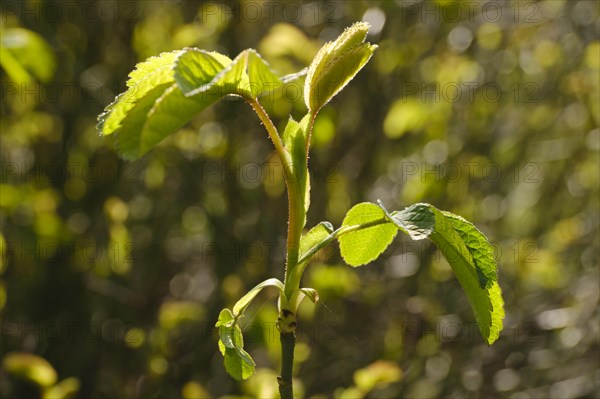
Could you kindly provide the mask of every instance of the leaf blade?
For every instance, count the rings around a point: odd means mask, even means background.
[[[383,209],[389,220],[394,223],[397,227],[414,240],[420,240],[429,237],[434,230],[435,226],[435,215],[430,209],[431,205],[420,203],[414,204],[399,212],[394,212],[390,214],[384,206],[381,201],[378,201],[379,206]]]
[[[137,64],[135,69],[129,75],[130,77],[126,84],[128,89],[116,97],[115,101],[108,105],[98,119],[98,123],[97,127],[101,134],[105,136],[119,132],[124,127],[124,121],[128,116],[129,112],[139,103],[143,101],[148,102],[150,97],[156,99],[160,95],[152,95],[157,87],[167,87],[174,82],[171,69],[173,63],[180,52],[177,51],[173,52],[166,52]]]
[[[340,91],[344,88],[347,83],[361,70],[368,61],[377,47],[368,43],[364,43],[370,24],[363,22],[358,22],[347,28],[336,40],[326,43],[318,52],[308,70],[304,90],[305,103],[311,114],[315,114]]]
[[[345,262],[352,266],[361,266],[374,260],[387,248],[394,238],[398,229],[394,224],[386,220],[386,216],[383,210],[377,205],[370,203],[359,203],[349,210],[342,223],[342,228],[365,225],[366,226],[371,226],[362,228],[342,234],[338,238],[340,245],[340,252]]]
[[[193,48],[189,48],[179,54],[175,60],[173,68],[174,79],[181,91],[186,94],[200,87],[204,87],[205,85],[210,85],[214,78],[232,62],[229,58],[218,53],[212,53],[204,50]],[[207,86],[206,90],[211,87]]]
[[[252,97],[256,98],[263,93],[267,91],[272,90],[282,85],[282,81],[271,69],[269,64],[261,57],[259,53],[252,49],[248,49],[248,57],[247,72],[249,80],[249,91]]]
[[[266,280],[256,286],[242,297],[233,307],[233,313],[236,318],[240,316],[255,297],[265,288],[269,286],[276,287],[283,293],[283,283],[279,280],[275,278],[270,279]]]
[[[465,293],[473,311],[481,333],[486,341],[490,345],[497,340],[503,327],[504,309],[504,304],[500,287],[497,281],[492,279],[490,283],[481,284],[481,275],[478,271],[480,266],[473,260],[476,256],[480,262],[485,261],[478,252],[474,250],[469,242],[465,242],[458,231],[454,227],[455,222],[460,219],[460,224],[469,223],[465,220],[447,212],[442,212],[431,206],[436,218],[435,230],[429,237],[440,250],[449,263]],[[494,270],[496,262],[492,260]],[[463,225],[460,229],[466,229]]]

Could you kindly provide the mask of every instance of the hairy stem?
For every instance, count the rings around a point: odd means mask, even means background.
[[[296,165],[290,153],[285,147],[273,123],[264,109],[256,99],[246,99],[262,121],[275,147],[283,166],[288,198],[288,224],[286,262],[283,294],[286,298],[285,304],[299,287],[299,278],[294,270],[298,264],[299,246],[306,214],[304,201],[306,188],[302,183],[302,176],[308,176],[308,170],[306,162],[302,165]],[[292,374],[295,343],[296,318],[294,313],[295,309],[289,309],[281,308],[278,324],[282,349],[282,361],[281,374],[278,378],[280,395],[282,399],[293,399],[293,393]]]
[[[291,176],[293,172],[291,155],[289,153],[285,148],[277,130],[266,111],[258,101],[257,99],[246,99],[246,100],[256,113],[265,127],[275,147],[275,149],[279,157],[286,176],[289,174]]]

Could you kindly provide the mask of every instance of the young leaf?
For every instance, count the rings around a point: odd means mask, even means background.
[[[470,303],[482,335],[488,344],[492,344],[498,338],[503,326],[504,311],[501,290],[496,280],[496,265],[491,246],[485,237],[470,223],[458,216],[447,212],[441,212],[432,206],[436,221],[435,230],[429,237],[445,256],[458,279]]]
[[[493,249],[484,235],[472,224],[461,217],[445,211],[440,211],[431,205],[427,204],[415,204],[400,212],[386,213],[399,228],[416,240],[427,237],[432,240],[446,258],[458,279],[470,303],[482,335],[488,344],[493,343],[499,336],[502,326],[502,320],[504,316],[503,301],[500,288],[497,282],[497,268],[493,253]]]
[[[315,303],[319,300],[319,296],[317,291],[315,289],[311,288],[300,288],[300,291],[314,303]]]
[[[428,204],[415,204],[399,212],[389,213],[380,202],[379,208],[373,204],[364,203],[356,206],[349,211],[339,232],[340,250],[345,261],[353,266],[363,264],[375,259],[389,244],[395,233],[383,231],[388,228],[399,229],[415,240],[429,238],[440,250],[452,268],[470,303],[482,335],[489,345],[498,338],[503,327],[504,307],[501,290],[497,281],[497,268],[493,253],[493,249],[484,235],[472,224],[461,217],[445,211],[441,211]]]
[[[306,172],[306,161],[307,163],[306,153],[307,127],[310,116],[307,114],[299,123],[290,117],[283,133],[282,138],[283,143],[292,156],[292,168],[294,175],[288,177],[288,181],[292,184],[296,184],[298,188],[298,193],[304,193],[302,197],[304,201],[303,205],[306,213],[310,203],[310,177]],[[306,220],[303,221],[305,225]]]
[[[299,258],[301,258],[320,244],[327,238],[328,238],[333,231],[333,227],[330,223],[325,221],[320,223],[312,228],[311,230],[302,237],[300,241],[300,245]]]
[[[272,90],[282,84],[281,80],[270,68],[267,62],[253,49],[249,49],[242,52],[232,61],[217,53],[211,53],[201,50],[190,49],[178,58],[175,67],[175,78],[179,87],[186,96],[194,96],[200,93],[211,92],[218,92],[222,95],[235,94],[249,98],[256,98],[265,91]]]
[[[168,87],[174,82],[172,71],[173,63],[180,52],[175,50],[175,52],[163,53],[158,56],[150,58],[143,62],[136,65],[136,69],[130,73],[130,77],[126,84],[129,89],[118,96],[115,101],[107,106],[104,113],[99,116],[99,122],[97,127],[101,134],[106,136],[117,132],[123,127],[124,119],[128,116],[130,111],[139,103],[144,101],[148,104],[145,108],[150,108],[153,103],[162,93]]]
[[[188,97],[207,92],[217,92],[223,96],[229,94],[242,94],[239,87],[246,73],[247,59],[247,52],[243,51],[232,61],[228,62],[223,58],[217,58],[211,53],[202,52],[201,50],[193,51],[189,50],[184,54],[177,58],[174,68],[174,75],[180,90]],[[210,63],[210,71],[216,70],[214,62],[219,62],[226,65],[214,74],[207,74],[203,68]],[[212,57],[211,61],[208,61],[208,56]]]
[[[264,92],[275,89],[282,84],[282,80],[271,70],[269,65],[254,49],[248,49],[248,56],[247,73],[248,75],[250,88],[250,94],[254,99]]]
[[[378,202],[379,205],[389,218],[397,227],[414,240],[420,240],[428,237],[434,231],[435,225],[435,216],[430,209],[431,205],[419,203],[410,206],[401,211],[395,211],[391,215],[379,200]]]
[[[489,288],[493,282],[497,281],[497,275],[495,259],[492,247],[485,236],[471,223],[462,217],[446,211],[440,211],[450,222],[455,230],[459,235],[472,256],[475,265],[481,288]]]
[[[298,80],[307,75],[308,69],[309,68],[303,68],[303,69],[295,73],[288,74],[281,77],[280,79],[283,84],[287,84],[295,81]]]
[[[224,364],[227,371],[231,376],[237,380],[244,380],[251,376],[254,372],[255,364],[252,358],[243,348],[243,336],[240,328],[235,322],[234,314],[228,309],[223,309],[220,313],[216,326],[219,330],[219,347],[220,351],[224,357]]]
[[[305,83],[304,94],[309,113],[314,115],[338,93],[363,67],[368,61],[377,47],[368,43],[363,43],[370,25],[364,22],[359,22],[346,29],[335,41],[326,43],[319,51],[310,65]]]
[[[361,266],[374,260],[389,246],[396,234],[398,229],[393,223],[387,221],[385,212],[377,205],[370,203],[361,203],[351,208],[345,217],[342,224],[342,228],[347,227],[349,231],[339,235],[338,240],[340,244],[340,252],[345,262],[352,266]]]
[[[232,63],[231,59],[221,54],[193,48],[190,48],[179,54],[175,62],[174,69],[174,77],[177,84],[182,92],[188,93],[200,87],[208,89],[216,75]]]
[[[99,118],[98,128],[103,135],[114,135],[116,148],[122,156],[128,159],[137,159],[166,137],[188,122],[192,117],[225,95],[234,93],[239,82],[242,70],[238,62],[234,64],[228,57],[217,53],[188,48],[181,51],[161,54],[138,64],[127,82],[129,89],[115,100]],[[180,82],[184,88],[201,86],[204,90],[194,95],[184,96],[179,87]],[[211,82],[219,85],[214,90]]]
[[[146,95],[138,100],[127,112],[119,122],[119,127],[114,130],[107,130],[113,128],[104,128],[105,134],[111,134],[117,150],[121,156],[127,159],[134,159],[138,158],[146,152],[142,148],[142,133],[144,125],[147,121],[147,116],[157,100],[163,95],[169,84],[158,86],[149,91]],[[148,141],[147,145],[152,144]],[[99,125],[102,125],[102,120]]]
[[[235,318],[233,314],[230,309],[224,308],[220,313],[218,317],[218,320],[215,326],[218,327],[224,325],[222,326],[230,325],[230,323],[234,321]]]
[[[245,295],[234,305],[233,309],[233,313],[235,317],[239,317],[244,311],[251,302],[258,294],[263,288],[270,286],[277,287],[283,293],[283,283],[279,280],[275,278],[270,279],[266,280],[256,286]]]
[[[241,348],[232,349],[226,347],[224,355],[224,365],[228,373],[235,379],[239,381],[244,380],[252,376],[255,371],[255,363],[249,354]]]
[[[239,381],[247,378],[254,374],[255,364],[252,358],[243,348],[243,337],[240,327],[236,324],[232,324],[231,327],[220,326],[220,333],[221,339],[219,342],[219,348],[224,357],[224,364],[227,371],[232,377]]]

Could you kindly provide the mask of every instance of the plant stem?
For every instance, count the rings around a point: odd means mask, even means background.
[[[302,165],[296,165],[290,153],[285,147],[273,123],[264,109],[256,99],[246,99],[262,121],[275,147],[283,166],[288,198],[288,224],[286,262],[284,281],[284,294],[287,303],[300,284],[299,277],[294,271],[298,263],[300,241],[306,213],[304,201],[306,186],[302,183],[308,174],[308,168],[306,162]],[[282,399],[293,399],[293,388],[292,377],[296,324],[295,309],[289,309],[281,308],[278,325],[282,350],[282,359],[281,374],[278,378],[280,395]]]
[[[283,167],[286,177],[289,173],[290,177],[293,173],[291,154],[285,149],[285,148],[277,130],[267,113],[257,99],[246,98],[246,100],[254,110],[264,125],[274,145]]]
[[[289,333],[280,333],[280,339],[282,350],[282,357],[281,376],[278,377],[279,389],[281,399],[293,399],[293,390],[292,375],[294,351],[296,337],[294,332]]]

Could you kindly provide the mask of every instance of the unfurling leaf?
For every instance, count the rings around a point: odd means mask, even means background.
[[[359,22],[346,29],[335,41],[326,43],[319,51],[310,65],[305,83],[304,92],[305,101],[310,113],[314,115],[338,93],[363,67],[368,61],[377,47],[368,43],[364,43],[369,26],[366,22]]]
[[[305,212],[308,210],[310,202],[310,178],[306,168],[307,156],[306,151],[307,127],[310,116],[308,114],[298,123],[290,116],[282,136],[282,140],[286,148],[291,155],[291,164],[293,175],[287,177],[289,183],[297,186],[297,190],[303,203],[297,205],[304,207]],[[307,222],[305,218],[302,227]]]
[[[233,313],[235,317],[239,317],[244,311],[254,298],[259,294],[262,289],[266,287],[271,286],[278,288],[283,293],[283,283],[279,280],[275,278],[270,279],[266,280],[256,286],[245,295],[234,305],[233,309]]]
[[[263,288],[270,286],[276,287],[283,295],[283,283],[277,279],[273,278],[264,281],[256,286],[240,299],[234,306],[232,311],[228,309],[224,309],[220,312],[216,326],[219,330],[219,348],[224,357],[224,362],[227,372],[234,378],[238,380],[248,379],[254,372],[255,364],[252,358],[243,348],[243,338],[241,330],[237,322],[247,307]]]
[[[220,351],[224,357],[224,364],[227,371],[231,376],[237,380],[244,380],[254,374],[255,364],[252,358],[243,348],[243,337],[240,327],[235,323],[235,319],[232,313],[229,309],[223,309],[220,314],[216,326],[219,330],[219,347]]]

